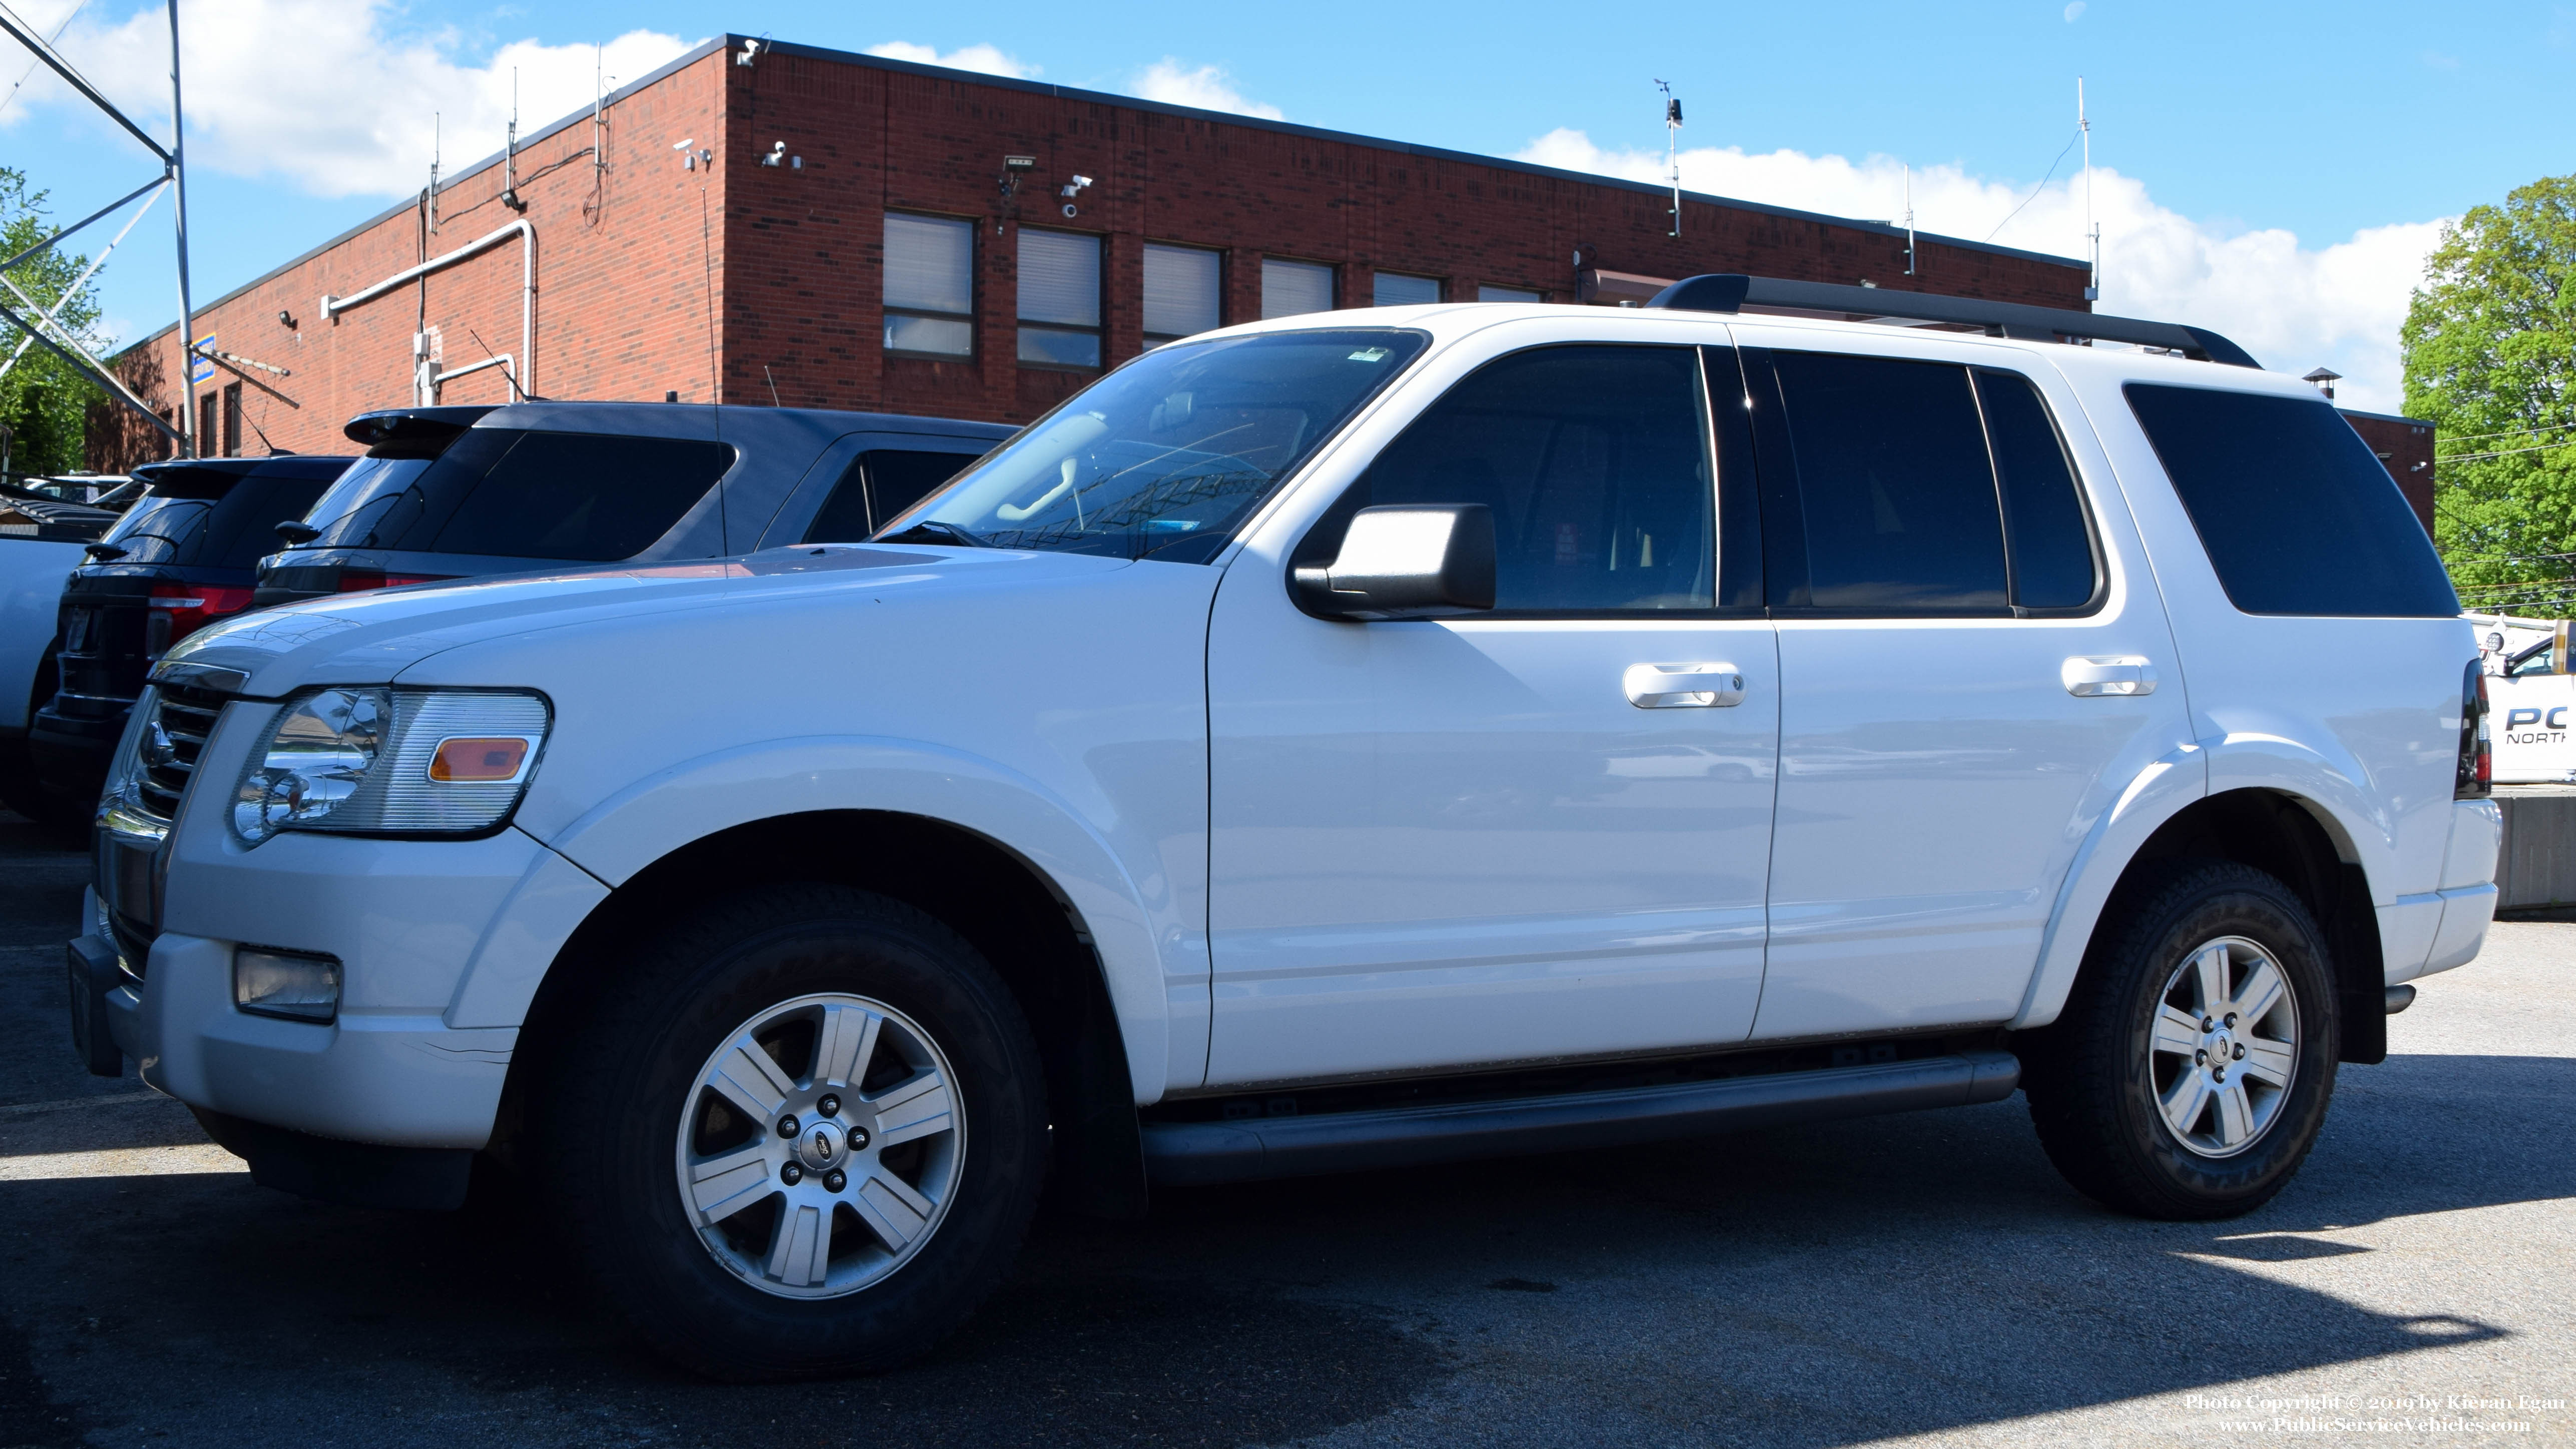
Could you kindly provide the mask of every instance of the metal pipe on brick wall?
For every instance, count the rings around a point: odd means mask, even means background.
[[[522,340],[516,356],[516,375],[505,372],[522,398],[533,390],[533,302],[535,293],[536,237],[532,223],[522,218],[448,253],[435,257],[346,297],[322,296],[319,306],[322,317],[335,321],[339,313],[355,308],[423,278],[460,263],[515,237],[523,241]]]

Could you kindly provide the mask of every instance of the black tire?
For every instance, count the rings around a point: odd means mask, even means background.
[[[39,779],[26,742],[22,738],[0,743],[0,804],[38,825],[49,842],[66,849],[86,848],[95,803],[49,791]]]
[[[2340,1051],[2337,997],[2323,935],[2299,898],[2274,876],[2234,862],[2202,860],[2172,863],[2124,889],[2106,913],[2064,1013],[2025,1056],[2024,1084],[2035,1127],[2052,1162],[2075,1188],[2111,1208],[2148,1218],[2184,1221],[2230,1218],[2251,1211],[2282,1190],[2322,1132]],[[2246,1082],[2243,1053],[2251,1034],[2219,1054],[2218,1078],[2237,1070],[2239,1103],[2249,1090],[2268,1091],[2264,1124],[2237,1147],[2220,1149],[2215,1115],[2195,1148],[2170,1124],[2159,1100],[2159,1074],[2207,1073],[2206,1055],[2151,1057],[2151,1040],[2170,986],[2202,947],[2228,938],[2249,942],[2277,968],[2297,1024],[2292,1046],[2255,1042],[2256,1051],[2292,1064],[2286,1089]]]
[[[566,1244],[639,1335],[680,1366],[722,1381],[759,1382],[884,1371],[929,1350],[970,1316],[1011,1269],[1045,1182],[1047,1133],[1042,1067],[1029,1027],[1001,979],[966,940],[929,915],[886,898],[846,887],[798,882],[733,895],[663,934],[631,965],[620,963],[537,1073],[527,1105],[534,1174]],[[897,1009],[937,1040],[963,1108],[957,1173],[944,1212],[921,1245],[880,1281],[837,1297],[777,1297],[720,1263],[679,1198],[673,1151],[702,1066],[731,1033],[777,1005],[820,993],[852,993]]]

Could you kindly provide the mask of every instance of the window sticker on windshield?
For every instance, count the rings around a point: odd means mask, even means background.
[[[1371,347],[1351,352],[1347,360],[1366,362],[1377,362],[1383,360],[1390,355],[1390,349],[1383,347]]]

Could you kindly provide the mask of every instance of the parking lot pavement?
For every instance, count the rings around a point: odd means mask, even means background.
[[[1042,1225],[1016,1280],[965,1332],[917,1368],[877,1379],[753,1389],[707,1385],[669,1372],[605,1323],[540,1235],[504,1218],[373,1213],[315,1206],[257,1188],[176,1106],[123,1081],[79,1076],[64,1037],[60,941],[76,915],[83,861],[0,819],[0,1445],[530,1444],[1528,1444],[2181,1443],[2223,1439],[2532,1444],[2576,1439],[2576,1155],[2576,923],[2502,924],[2480,963],[2427,983],[2383,1067],[2346,1069],[2326,1137],[2294,1186],[2257,1215],[2218,1225],[2153,1224],[2108,1215],[2064,1187],[2041,1155],[2019,1103],[1651,1147],[1161,1195],[1147,1223]]]

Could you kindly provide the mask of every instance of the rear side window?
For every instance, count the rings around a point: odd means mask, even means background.
[[[865,539],[976,460],[976,454],[878,448],[861,454],[844,472],[804,536],[803,542],[857,542]]]
[[[2091,528],[2064,444],[2034,385],[2017,374],[1982,367],[1974,372],[2001,496],[2014,604],[2031,609],[2076,609],[2090,603],[2096,590],[2098,571]]]
[[[312,511],[320,545],[583,561],[619,561],[640,553],[668,532],[728,469],[737,455],[730,446],[710,441],[476,428],[463,432],[433,460],[370,457],[353,466]]]
[[[1774,352],[1795,478],[1795,515],[1803,527],[1803,544],[1782,528],[1765,574],[1774,582],[1774,605],[1888,613],[2002,612],[2009,602],[2005,550],[1995,483],[1968,369],[1954,365],[1830,354]]]
[[[1356,508],[1394,504],[1479,503],[1491,508],[1497,536],[1497,610],[1545,613],[1714,608],[1714,489],[1699,357],[1690,347],[1561,346],[1508,355],[1464,379],[1417,417],[1335,507],[1338,526],[1319,527],[1307,550],[1329,558]]]
[[[2194,525],[2232,605],[2248,614],[2325,616],[2450,617],[2460,605],[2428,537],[2384,468],[2343,418],[2325,402],[2166,385],[2129,384],[2124,391]]]

